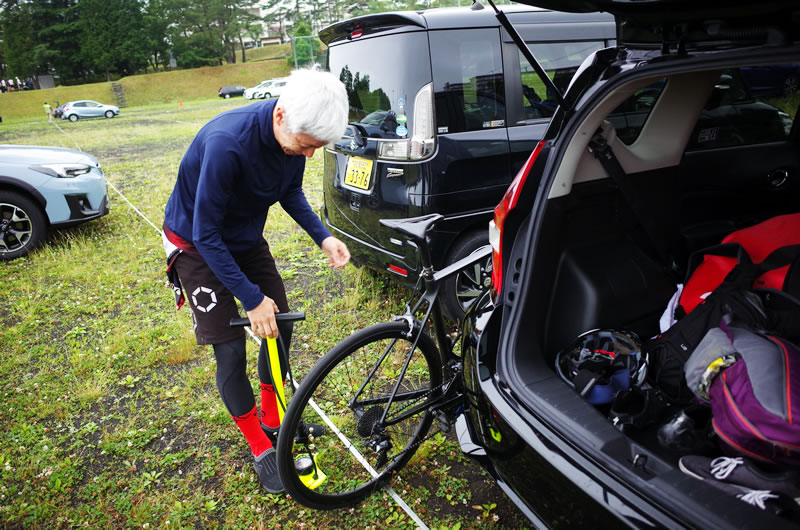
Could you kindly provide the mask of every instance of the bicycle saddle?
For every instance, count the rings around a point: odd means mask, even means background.
[[[440,214],[434,213],[426,215],[412,218],[398,219],[380,219],[379,223],[384,226],[391,228],[410,237],[416,241],[420,241],[424,240],[427,233],[434,224],[444,217]]]

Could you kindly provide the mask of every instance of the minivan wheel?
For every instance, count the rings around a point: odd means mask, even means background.
[[[26,255],[39,246],[44,237],[46,229],[46,219],[38,205],[28,198],[15,192],[0,192],[0,260],[12,260]]]
[[[447,317],[454,322],[458,322],[464,314],[465,310],[478,296],[491,280],[491,256],[487,259],[461,271],[443,283],[441,295],[444,309]],[[487,232],[473,232],[463,237],[455,243],[447,259],[446,264],[453,263],[489,245]]]
[[[76,114],[72,114],[67,118],[72,122],[77,122],[79,118]]]

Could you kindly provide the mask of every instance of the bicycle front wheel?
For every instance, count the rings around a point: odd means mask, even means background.
[[[408,337],[408,322],[398,321],[373,325],[346,338],[327,353],[302,381],[288,406],[277,443],[277,462],[281,478],[288,493],[301,504],[316,509],[333,509],[354,505],[380,487],[409,461],[431,427],[432,414],[427,408],[428,399],[441,391],[442,370],[436,346],[430,337],[416,329],[419,339],[412,350],[413,338]],[[309,432],[305,424],[324,424],[327,432],[318,438]]]

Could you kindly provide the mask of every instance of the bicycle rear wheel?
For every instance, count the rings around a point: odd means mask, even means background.
[[[333,509],[354,505],[380,487],[409,461],[431,426],[432,414],[425,406],[428,397],[441,390],[442,373],[437,348],[429,336],[423,332],[412,352],[413,339],[407,338],[408,322],[399,321],[373,325],[346,338],[327,353],[301,382],[289,405],[281,427],[276,449],[279,473],[287,492],[302,505],[317,509]],[[321,437],[305,436],[301,423],[326,424],[328,433]],[[313,458],[312,471],[302,478],[294,462],[305,457],[307,463]],[[391,404],[388,399],[399,379],[399,387]],[[401,373],[407,361],[407,369],[401,379]]]

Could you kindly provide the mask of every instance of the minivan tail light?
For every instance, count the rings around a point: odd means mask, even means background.
[[[501,201],[494,209],[494,218],[489,224],[489,238],[492,249],[492,282],[495,293],[501,292],[503,274],[502,251],[503,229],[508,215],[517,205],[520,195],[531,169],[544,145],[544,140],[541,140],[536,146],[526,162],[518,172],[506,191]]]
[[[414,100],[414,109],[411,134],[409,138],[397,140],[378,140],[378,159],[414,161],[425,159],[432,155],[435,150],[433,91],[432,82],[421,88],[417,93]]]

